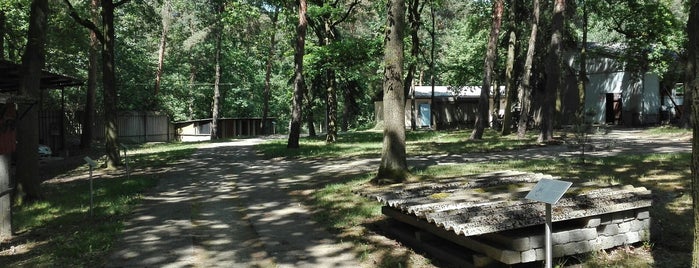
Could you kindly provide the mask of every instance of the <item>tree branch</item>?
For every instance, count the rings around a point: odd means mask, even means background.
[[[96,36],[101,43],[105,43],[105,39],[104,36],[98,27],[92,21],[85,19],[81,18],[69,0],[64,0],[69,9],[69,15],[79,24],[94,32],[95,32]]]
[[[334,27],[340,23],[346,20],[352,12],[357,5],[358,5],[360,1],[358,0],[354,0],[350,5],[349,9],[348,10],[343,16],[342,18],[336,21],[332,24],[332,27]]]

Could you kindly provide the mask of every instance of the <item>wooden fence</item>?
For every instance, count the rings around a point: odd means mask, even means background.
[[[126,143],[163,142],[174,141],[175,133],[174,127],[171,123],[167,115],[157,112],[145,112],[123,111],[119,112],[117,121],[120,141]],[[39,143],[49,146],[56,153],[69,147],[78,145],[83,128],[82,123],[82,115],[65,114],[60,111],[40,111],[39,120]],[[105,136],[104,125],[104,120],[102,116],[97,116],[96,121],[93,127],[94,140],[103,140]]]

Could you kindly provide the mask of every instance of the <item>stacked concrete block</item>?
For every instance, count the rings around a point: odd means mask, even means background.
[[[544,260],[544,204],[523,198],[538,180],[552,177],[540,174],[506,171],[448,180],[450,181],[396,185],[359,192],[365,196],[374,198],[384,204],[384,214],[476,252],[474,259],[481,263],[487,263],[488,259],[506,264],[515,264]],[[650,236],[650,217],[649,210],[652,200],[651,192],[645,188],[632,186],[596,187],[586,184],[570,187],[568,193],[552,208],[553,228],[553,258],[606,249],[642,241]]]

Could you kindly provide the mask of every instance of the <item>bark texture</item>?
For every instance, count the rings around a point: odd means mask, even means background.
[[[477,114],[476,118],[475,127],[471,135],[470,139],[482,139],[485,127],[489,124],[489,95],[491,88],[493,71],[497,55],[497,42],[499,33],[501,26],[504,7],[503,0],[495,0],[493,3],[493,9],[492,22],[486,55],[484,62],[484,78],[480,95]]]
[[[40,97],[40,80],[45,61],[45,43],[48,24],[48,15],[49,9],[47,0],[33,0],[31,4],[30,19],[27,41],[20,71],[21,82],[19,93],[28,99],[39,101]],[[38,173],[38,163],[39,157],[37,149],[39,142],[39,131],[38,127],[39,111],[38,105],[27,104],[20,106],[20,111],[26,111],[18,121],[16,178],[25,193],[24,200],[31,201],[41,199],[40,179]]]
[[[694,235],[692,257],[692,267],[699,267],[699,94],[693,94],[692,93],[691,119],[693,131],[692,148],[692,162],[691,166],[692,180],[692,191],[694,222]],[[699,0],[691,0],[690,12],[686,28],[688,39],[687,47],[686,86],[686,91],[692,91],[695,93],[699,88]]]
[[[381,162],[375,182],[382,183],[395,183],[405,181],[409,175],[407,167],[405,141],[405,94],[403,86],[403,64],[404,60],[403,47],[403,40],[405,24],[405,0],[389,0],[387,4],[387,24],[385,36],[385,44],[384,65],[385,63],[383,90],[384,96],[383,102],[384,108],[384,123],[383,142]]]
[[[559,91],[561,76],[561,50],[564,26],[564,17],[566,0],[555,0],[552,21],[552,33],[551,40],[547,57],[547,63],[545,67],[548,76],[546,82],[546,89],[544,97],[544,102],[542,106],[542,120],[541,127],[538,139],[539,142],[546,142],[553,139],[553,130],[555,106],[555,102]]]
[[[83,121],[83,126],[80,147],[83,149],[87,149],[92,147],[92,142],[94,135],[93,131],[96,114],[96,94],[98,85],[99,67],[99,59],[100,43],[97,35],[98,33],[91,29],[89,29],[90,35],[89,33],[90,43],[89,52],[88,80],[87,85],[85,109]],[[91,21],[96,25],[99,23],[99,0],[90,0]]]
[[[531,26],[531,30],[528,42],[528,46],[522,78],[522,82],[518,88],[518,97],[520,110],[517,134],[518,138],[522,139],[525,138],[527,127],[529,123],[529,115],[531,107],[531,73],[536,47],[536,40],[538,32],[539,14],[539,0],[533,0],[533,6]]]
[[[306,0],[299,0],[298,23],[296,30],[297,36],[296,35],[294,60],[295,70],[294,85],[292,101],[292,106],[290,128],[288,140],[287,144],[287,148],[299,148],[299,143],[302,118],[302,104],[304,93],[303,60],[305,52],[305,41],[308,23],[306,16],[307,6]]]

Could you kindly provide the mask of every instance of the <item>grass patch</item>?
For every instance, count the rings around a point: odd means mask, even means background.
[[[691,210],[690,176],[691,153],[674,153],[672,154],[626,154],[601,158],[588,157],[585,164],[581,164],[577,158],[565,158],[542,160],[514,160],[431,166],[420,170],[413,170],[413,173],[424,180],[438,180],[508,169],[549,174],[571,180],[597,182],[601,184],[628,184],[645,187],[653,191],[654,198],[651,210],[652,223],[651,230],[652,236],[639,248],[597,252],[559,260],[562,263],[582,263],[582,267],[690,267],[691,259],[693,220]],[[380,206],[378,202],[359,197],[353,192],[370,186],[368,182],[373,174],[365,174],[339,183],[328,185],[314,194],[309,202],[316,208],[318,220],[336,232],[341,238],[352,241],[367,255],[383,256],[376,262],[378,266],[404,265],[410,263],[410,255],[391,255],[381,243],[367,238],[372,229],[384,219],[380,212]],[[461,146],[461,151],[466,150],[479,151],[506,150],[507,146],[532,146],[531,142],[507,144],[510,141],[480,142],[471,149],[466,145]],[[458,138],[465,133],[434,134],[423,144],[438,143],[449,144],[452,140],[469,143]],[[440,194],[432,198],[444,198]],[[415,146],[421,143],[413,140]]]
[[[512,150],[537,146],[535,134],[530,134],[524,139],[517,139],[515,135],[501,136],[495,131],[491,129],[486,129],[482,140],[470,140],[471,130],[449,131],[406,131],[406,150],[409,155],[459,154],[474,152],[490,152]],[[301,137],[299,149],[286,149],[287,140],[275,140],[257,146],[257,150],[261,153],[263,157],[268,159],[280,157],[289,158],[314,158],[379,157],[381,153],[383,137],[383,132],[369,130],[355,132],[339,133],[337,142],[330,144],[326,144],[324,136],[312,137]]]
[[[42,185],[44,200],[26,204],[16,204],[13,208],[13,227],[15,236],[12,240],[2,244],[3,254],[0,254],[0,267],[96,267],[103,266],[104,259],[111,249],[115,240],[123,228],[123,222],[138,203],[143,193],[157,185],[157,174],[133,175],[128,179],[123,177],[113,178],[101,178],[97,176],[93,182],[94,194],[94,215],[90,217],[90,202],[89,179],[49,181]],[[198,145],[194,144],[175,143],[171,144],[145,145],[128,149],[133,166],[154,167],[171,164],[192,154]],[[86,173],[87,166],[83,164],[68,173]],[[10,252],[13,247],[16,252]]]

